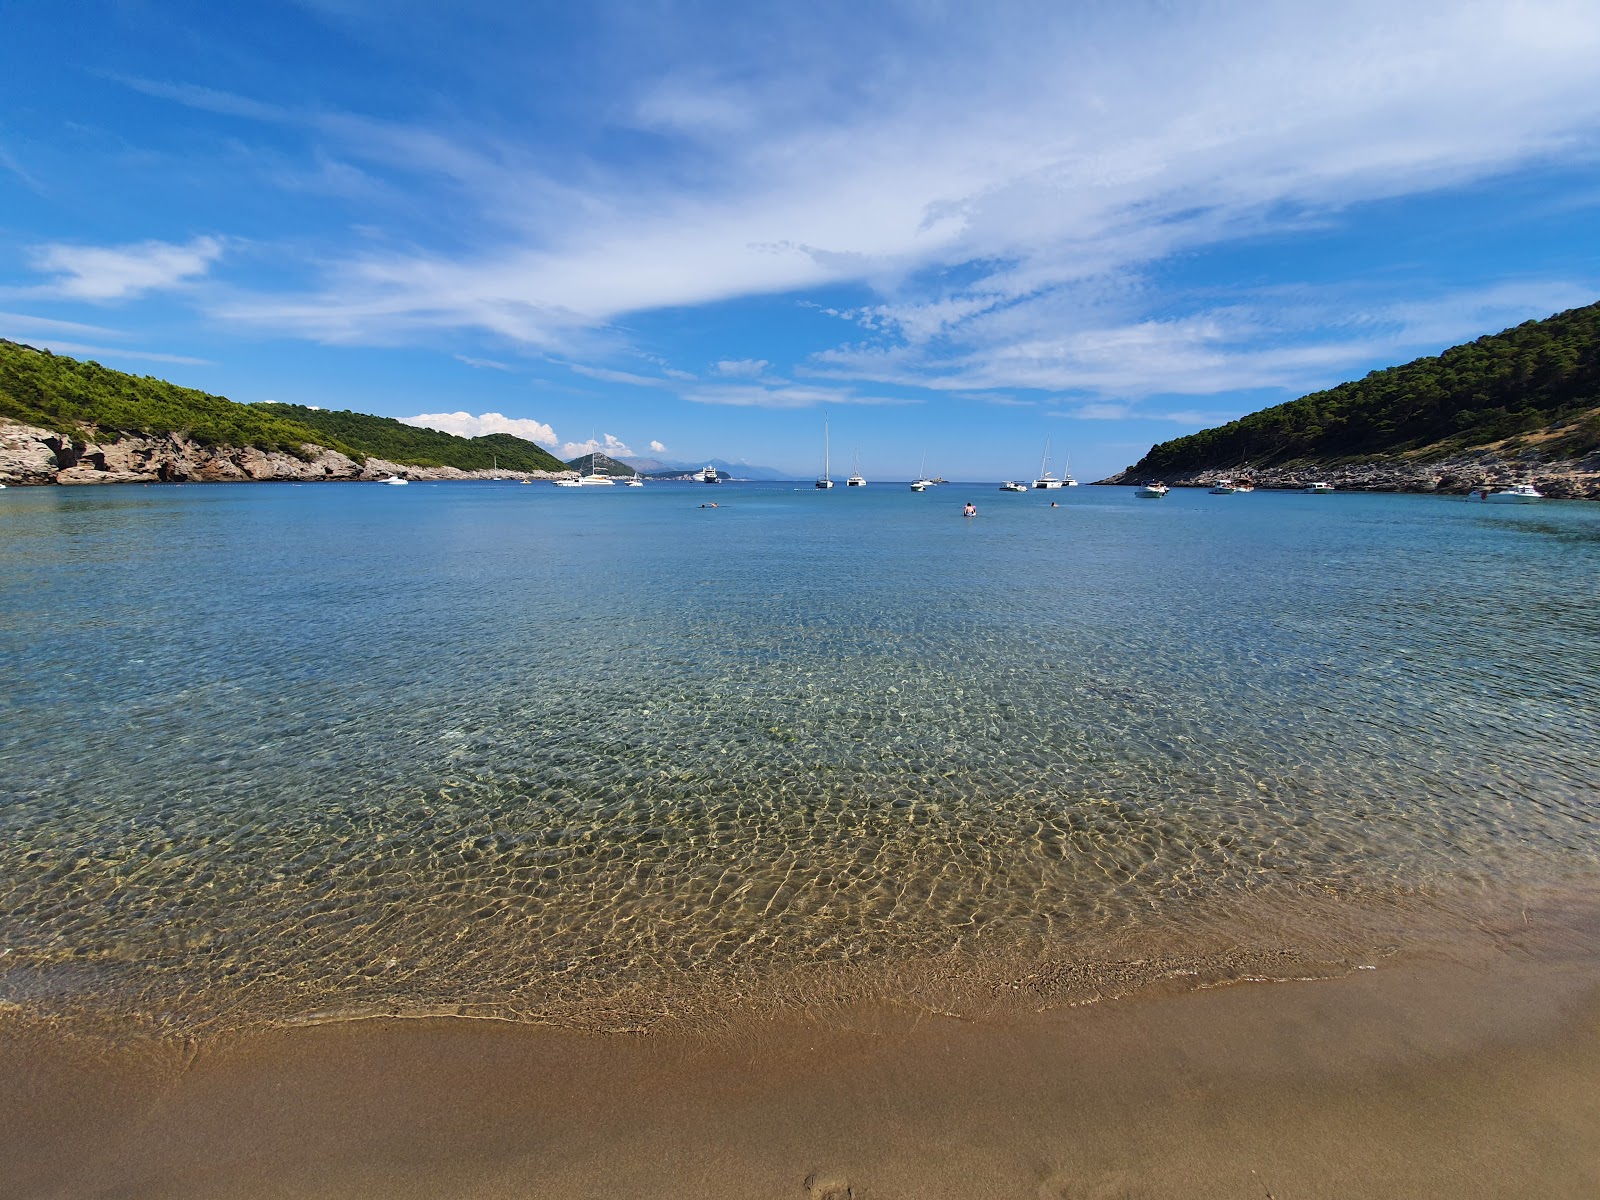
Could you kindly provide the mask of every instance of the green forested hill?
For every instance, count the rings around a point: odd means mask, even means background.
[[[1404,365],[1373,372],[1362,379],[1251,414],[1229,424],[1157,444],[1128,474],[1164,474],[1245,464],[1264,467],[1299,461],[1323,461],[1395,454],[1426,448],[1444,454],[1562,425],[1573,425],[1540,447],[1551,455],[1578,456],[1600,447],[1600,443],[1600,303],[1524,324]]]
[[[183,433],[206,445],[251,445],[295,453],[306,442],[330,445],[313,431],[261,406],[246,405],[150,377],[138,377],[0,338],[0,416],[70,434],[91,426],[100,430],[155,435]],[[330,447],[351,454],[351,447],[335,444]]]
[[[249,446],[299,453],[303,445],[327,446],[359,460],[375,456],[404,465],[455,467],[464,470],[488,469],[496,463],[506,469],[562,471],[565,465],[533,443],[503,433],[470,439],[405,425],[393,419],[349,412],[327,411],[286,404],[243,404],[151,377],[134,376],[0,338],[0,416],[66,433],[79,435],[84,429],[150,435],[182,434],[206,446]]]
[[[341,410],[314,409],[296,405],[264,402],[250,407],[312,429],[319,444],[328,445],[334,442],[355,447],[363,454],[402,464],[421,466],[450,466],[465,470],[487,470],[494,466],[517,471],[567,471],[567,465],[534,443],[508,434],[492,434],[468,439],[435,430],[411,426],[394,419]]]

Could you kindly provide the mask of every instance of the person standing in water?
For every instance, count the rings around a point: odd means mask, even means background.
[[[976,515],[977,511],[973,503],[969,501],[965,505],[963,512],[963,516],[968,517],[972,517]]]

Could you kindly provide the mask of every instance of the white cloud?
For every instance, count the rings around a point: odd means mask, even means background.
[[[651,451],[657,454],[666,453],[668,449],[663,443],[657,440],[651,440],[648,444]]]
[[[93,301],[104,301],[133,298],[150,291],[171,288],[205,275],[224,250],[221,240],[203,235],[181,245],[152,240],[118,247],[102,247],[53,244],[34,247],[27,253],[30,266],[36,271],[57,276],[53,282],[35,290],[37,294]]]
[[[37,349],[81,358],[108,359],[113,361],[123,359],[185,365],[215,365],[212,361],[203,358],[159,352],[143,351],[121,347],[104,347],[50,338],[41,339],[35,338],[30,343]]]
[[[663,387],[668,385],[668,381],[660,378],[605,368],[594,367],[570,362],[569,368],[577,374],[603,381],[645,387]]]
[[[592,453],[598,452],[615,459],[635,456],[635,452],[625,443],[611,434],[603,434],[600,439],[592,438],[584,442],[570,442],[562,445],[558,455],[564,460],[568,460]]]
[[[859,395],[848,389],[790,384],[771,386],[756,384],[731,384],[723,386],[709,385],[680,392],[684,399],[700,404],[777,409],[795,409],[834,405],[896,405],[921,403],[915,400]]]
[[[478,369],[489,369],[507,372],[515,370],[510,364],[494,360],[456,354],[456,360],[468,366]]]
[[[510,418],[498,413],[486,413],[476,416],[463,411],[452,413],[428,414],[397,418],[403,423],[471,438],[494,433],[504,433],[549,446],[555,446],[558,440],[551,426],[535,420]]]
[[[59,333],[117,339],[130,336],[121,331],[105,327],[41,317],[18,313],[0,312],[0,333],[8,336],[25,338],[36,333],[49,334]]]
[[[723,360],[715,363],[714,367],[719,375],[737,377],[756,377],[761,375],[771,363],[764,359],[744,359],[742,360]]]
[[[871,339],[820,360],[835,375],[945,388],[1079,389],[1115,397],[1296,385],[1356,362],[1395,337],[1298,329],[1286,348],[1270,320],[1250,330],[1238,313],[1176,314],[1140,282],[1155,263],[1234,240],[1340,222],[1361,203],[1427,193],[1592,151],[1600,119],[1600,9],[1581,0],[1514,3],[1366,0],[1322,7],[1221,1],[1215,4],[895,6],[893,19],[861,17],[841,40],[833,16],[788,14],[780,29],[738,20],[674,49],[672,72],[624,71],[610,111],[647,150],[607,163],[580,137],[576,148],[519,145],[513,132],[397,124],[351,114],[294,110],[184,85],[136,83],[149,93],[238,118],[299,125],[315,132],[322,163],[419,183],[407,193],[451,213],[449,242],[397,237],[389,250],[337,248],[321,281],[302,292],[234,296],[218,314],[327,340],[395,340],[433,329],[470,327],[567,354],[575,340],[633,314],[846,284],[873,290],[878,302],[821,310],[850,320]],[[723,391],[708,387],[690,396],[704,403],[806,404],[803,393],[782,388]],[[769,53],[758,76],[729,66],[750,60],[756,36]],[[630,22],[643,46],[672,11]],[[617,371],[611,381],[661,386]]]

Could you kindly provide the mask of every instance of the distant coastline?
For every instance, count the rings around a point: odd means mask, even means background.
[[[1222,478],[1249,483],[1260,489],[1300,489],[1315,481],[1325,481],[1342,491],[1461,495],[1485,487],[1495,489],[1530,481],[1546,498],[1600,500],[1600,451],[1579,459],[1546,457],[1527,447],[1513,447],[1496,444],[1436,458],[1402,454],[1338,461],[1302,461],[1261,466],[1246,462],[1198,466],[1161,474],[1137,464],[1095,483],[1101,485],[1140,485],[1158,479],[1173,487],[1210,487]]]
[[[0,481],[9,486],[200,482],[359,482],[398,477],[415,480],[506,479],[553,479],[576,476],[577,472],[507,469],[466,470],[450,466],[402,464],[371,456],[359,461],[337,450],[306,443],[300,455],[261,447],[205,444],[182,434],[147,435],[122,433],[102,438],[88,432],[75,436],[0,418]]]

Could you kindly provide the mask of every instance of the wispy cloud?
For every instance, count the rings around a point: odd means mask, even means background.
[[[786,24],[787,53],[764,78],[731,78],[711,52],[667,77],[639,78],[614,112],[637,131],[694,147],[693,157],[656,153],[626,162],[542,164],[503,138],[325,111],[296,110],[181,84],[137,83],[145,92],[229,116],[302,125],[374,170],[431,174],[452,182],[480,234],[477,245],[339,254],[317,289],[236,299],[218,311],[233,318],[318,336],[381,340],[432,327],[473,327],[548,348],[631,313],[848,283],[877,289],[884,303],[839,312],[879,342],[831,364],[874,378],[871,352],[897,348],[905,375],[955,373],[958,386],[1048,387],[1086,375],[1084,386],[1129,392],[1171,382],[1118,371],[1110,360],[1152,343],[1191,350],[1209,388],[1221,377],[1195,319],[1154,318],[1134,299],[1087,322],[1082,297],[1179,253],[1334,220],[1351,205],[1463,184],[1567,151],[1600,123],[1592,65],[1600,53],[1600,16],[1589,4],[1367,3],[1263,13],[1258,5],[1223,3],[1190,15],[1142,4],[1062,13],[1043,23],[1030,5],[998,5],[981,20],[940,9],[863,27],[848,62],[828,61],[839,40],[825,22]],[[1074,317],[1055,346],[1037,336],[1048,315]],[[1284,377],[1294,364],[1258,363],[1257,375]]]
[[[0,312],[0,334],[13,337],[25,337],[37,334],[63,334],[118,339],[130,336],[121,331],[100,326],[18,313]]]
[[[202,235],[182,245],[151,240],[123,246],[101,247],[57,243],[33,247],[27,254],[29,265],[37,272],[56,276],[51,283],[31,290],[33,294],[100,302],[135,298],[148,292],[175,287],[204,276],[224,251],[220,239]]]
[[[495,360],[457,354],[453,356],[456,360],[476,369],[488,369],[506,372],[516,370],[512,365]]]
[[[504,433],[549,446],[555,446],[559,440],[550,425],[531,419],[509,418],[499,413],[486,413],[476,416],[464,411],[452,413],[426,414],[398,418],[404,424],[433,429],[463,437],[474,437],[495,433]]]
[[[770,386],[755,384],[708,385],[682,391],[681,397],[698,404],[775,409],[796,409],[836,405],[900,405],[921,403],[913,399],[860,395],[849,389],[801,385],[785,383]]]
[[[659,388],[669,386],[670,380],[612,369],[573,363],[568,363],[569,368],[578,374],[601,381],[619,383],[633,386]]]
[[[771,364],[766,359],[742,359],[740,360],[721,360],[714,364],[715,371],[722,376],[751,378],[760,376]]]
[[[212,361],[204,358],[151,351],[143,351],[121,347],[108,347],[50,339],[30,341],[36,348],[62,354],[83,357],[104,358],[114,360],[123,359],[185,365],[214,365]]]

